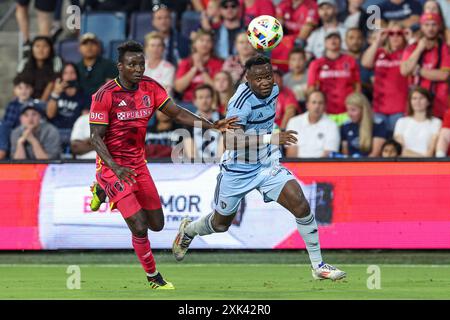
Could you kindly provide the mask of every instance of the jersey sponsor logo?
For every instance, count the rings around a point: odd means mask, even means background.
[[[90,112],[90,120],[93,121],[98,121],[96,120],[104,121],[105,119],[105,115],[103,113],[95,112]]]
[[[117,180],[114,184],[114,188],[119,192],[123,192],[125,188],[124,184],[122,182],[118,181]]]
[[[129,111],[117,112],[117,119],[122,121],[136,119],[148,117],[150,117],[152,113],[150,108],[146,108],[144,109],[135,110]]]
[[[349,70],[321,70],[319,74],[319,76],[321,79],[334,78],[349,78],[351,75]]]
[[[381,60],[382,58],[380,57],[380,61],[379,59],[376,63],[376,67],[383,67],[388,68],[399,67],[401,63],[401,61],[399,60]]]
[[[126,102],[124,100],[120,100],[122,101],[117,105],[120,107],[122,107],[127,106]]]
[[[144,95],[142,98],[142,99],[144,106],[147,106],[145,107],[150,108],[151,104],[151,101],[149,96],[148,95]]]

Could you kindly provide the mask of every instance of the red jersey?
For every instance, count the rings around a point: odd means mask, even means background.
[[[319,23],[319,19],[317,2],[313,0],[305,0],[295,9],[292,4],[293,0],[282,0],[280,4],[276,8],[276,16],[282,20],[285,30],[286,34],[293,34],[298,35],[302,27],[306,24],[316,25]]]
[[[450,129],[450,109],[447,109],[446,113],[445,113],[443,121],[442,128],[446,128]],[[450,156],[450,148],[449,146],[447,156]]]
[[[274,5],[271,0],[255,0],[251,6],[246,6],[244,0],[241,0],[241,5],[243,9],[244,15],[244,24],[247,26],[254,18],[259,16],[262,15],[266,15],[275,16],[275,9]]]
[[[289,58],[289,53],[294,46],[295,38],[296,40],[296,35],[286,35],[280,43],[276,48],[272,50],[271,55],[271,60],[272,64],[282,71],[287,73],[289,70],[288,62]]]
[[[290,106],[294,105],[296,109],[297,112],[299,112],[299,106],[294,94],[291,89],[287,88],[289,87],[284,86],[279,95],[277,100],[276,109],[275,123],[280,127],[281,127],[282,121],[287,107]]]
[[[183,101],[188,102],[192,102],[195,88],[200,85],[204,83],[202,74],[199,70],[192,80],[189,86],[185,90],[183,94]],[[211,57],[207,62],[205,66],[207,72],[211,78],[214,78],[215,74],[222,70],[223,61],[217,58]],[[183,59],[179,63],[175,78],[178,79],[185,75],[192,68],[193,64],[192,57],[187,58]]]
[[[104,140],[105,144],[113,159],[118,165],[135,168],[145,165],[145,152],[144,152],[147,123],[155,111],[162,108],[167,104],[169,97],[165,89],[154,80],[144,75],[136,90],[127,90],[120,85],[116,78],[108,82],[97,91],[92,97],[89,122],[92,124],[102,124],[108,126]],[[100,166],[103,165],[103,161],[97,155],[97,162]]]
[[[408,90],[408,79],[400,74],[400,66],[402,59],[403,49],[390,53],[389,53],[383,48],[379,48],[376,53],[375,59],[374,72],[373,106],[375,112],[389,115],[397,113],[403,113],[407,110]]]
[[[337,59],[333,60],[323,57],[312,61],[309,67],[308,74],[308,87],[311,86],[317,88],[326,94],[327,106],[326,112],[330,114],[338,114],[346,112],[345,98],[354,91],[354,85],[360,82],[360,75],[358,63],[352,56],[345,54],[341,54]]]
[[[423,51],[422,68],[427,69],[433,69],[450,70],[450,48],[447,44],[442,44],[441,49],[441,62],[439,67],[438,64],[438,45],[429,50]],[[433,115],[437,117],[442,118],[445,112],[449,107],[449,86],[447,81],[442,81],[438,82],[434,82],[434,92]],[[411,85],[418,85],[430,91],[432,82],[429,80],[422,77],[415,77],[411,76],[409,80]],[[417,44],[412,44],[405,49],[402,60],[407,60],[416,48]]]

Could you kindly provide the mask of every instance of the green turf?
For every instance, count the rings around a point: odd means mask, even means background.
[[[339,266],[348,273],[348,279],[340,282],[320,281],[313,281],[307,264],[306,255],[298,252],[216,253],[192,253],[185,263],[174,263],[169,254],[162,252],[156,254],[159,269],[177,288],[173,291],[155,291],[148,288],[142,270],[131,252],[124,253],[80,253],[0,254],[0,299],[222,299],[226,300],[233,299],[450,299],[450,264],[436,264],[444,258],[450,256],[447,252],[435,253],[382,253],[372,252],[364,253],[332,252],[325,255],[333,261],[340,260]],[[65,286],[69,276],[66,271],[69,264],[77,264],[81,269],[81,290],[70,290]],[[381,289],[368,290],[367,285],[368,274],[367,267],[371,264],[377,264],[381,271]],[[430,264],[411,264],[426,259]],[[377,255],[381,258],[379,264],[373,261]],[[399,258],[401,262],[391,263]]]

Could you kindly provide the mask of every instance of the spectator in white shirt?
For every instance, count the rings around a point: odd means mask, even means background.
[[[145,70],[144,75],[150,77],[154,79],[164,87],[171,96],[172,90],[174,82],[175,72],[175,67],[169,62],[163,59],[165,47],[164,37],[157,32],[151,32],[145,36],[145,44],[146,66]]]
[[[294,130],[298,132],[298,141],[297,145],[291,146],[286,149],[286,156],[290,158],[313,158],[328,157],[331,152],[336,152],[339,150],[340,140],[339,130],[335,122],[328,118],[325,113],[326,97],[321,91],[315,90],[308,95],[306,106],[307,112],[292,118],[288,122],[286,130]]]
[[[418,87],[411,91],[408,101],[408,116],[399,119],[395,125],[394,136],[395,140],[403,146],[402,157],[433,157],[435,153],[439,131],[441,127],[441,120],[432,116],[432,99],[430,93],[425,89]]]
[[[96,159],[96,153],[90,141],[89,111],[90,110],[83,110],[83,114],[76,120],[72,129],[70,140],[71,142],[71,150],[76,159]]]

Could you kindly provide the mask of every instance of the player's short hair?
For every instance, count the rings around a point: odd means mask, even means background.
[[[119,54],[118,57],[118,61],[121,62],[123,61],[124,56],[126,53],[127,52],[144,52],[143,46],[139,43],[135,41],[131,40],[130,40],[121,44],[117,49]]]
[[[207,84],[202,84],[198,86],[194,89],[194,98],[196,98],[196,95],[198,91],[203,90],[209,90],[211,97],[214,97],[214,89],[211,85]]]
[[[245,70],[248,71],[254,66],[256,65],[260,65],[271,64],[270,59],[267,57],[263,55],[259,54],[257,54],[248,59],[245,64]]]

